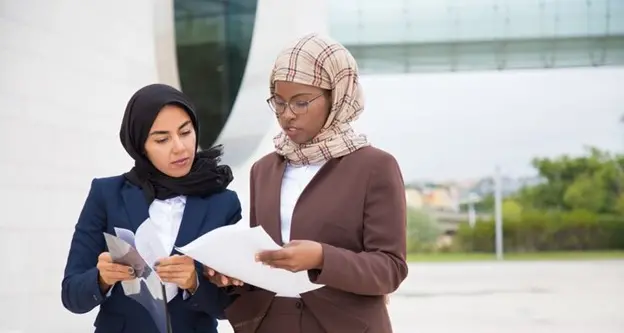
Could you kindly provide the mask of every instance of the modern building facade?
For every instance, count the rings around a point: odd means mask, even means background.
[[[508,170],[539,153],[552,154],[590,143],[619,149],[622,125],[618,122],[624,103],[624,2],[615,0],[384,0],[143,0],[102,2],[71,0],[0,0],[0,132],[5,146],[0,162],[0,248],[5,255],[0,284],[0,333],[89,333],[94,314],[72,315],[60,303],[60,286],[70,238],[91,179],[123,173],[132,165],[119,143],[118,132],[125,104],[134,91],[147,84],[160,81],[183,89],[198,105],[202,130],[201,145],[225,144],[224,162],[233,166],[236,178],[233,184],[246,210],[248,193],[248,174],[251,163],[272,148],[271,138],[278,130],[266,104],[270,68],[279,49],[290,40],[312,31],[328,32],[351,49],[363,72],[362,82],[367,96],[367,110],[357,125],[376,144],[397,156],[407,180],[423,177],[442,178],[458,172],[453,166],[462,165],[467,176],[480,173],[499,162]]]
[[[91,331],[95,312],[83,315],[74,315],[63,309],[60,298],[61,280],[71,236],[92,178],[109,176],[125,172],[133,165],[119,143],[118,132],[126,102],[137,88],[156,82],[171,84],[186,91],[198,103],[202,129],[201,146],[222,143],[228,148],[223,161],[232,165],[237,179],[233,185],[245,205],[249,162],[272,149],[270,145],[260,146],[274,129],[274,119],[264,102],[268,94],[268,80],[272,63],[281,47],[290,40],[312,31],[326,31],[327,16],[323,9],[323,1],[237,0],[226,1],[206,0],[60,1],[21,0],[0,2],[0,131],[4,146],[0,166],[0,249],[5,253],[0,284],[0,333],[81,333]],[[298,11],[306,12],[304,16],[292,15]]]
[[[330,1],[330,27],[332,34],[349,48],[357,59],[362,71],[370,74],[481,71],[488,70],[541,69],[624,65],[624,2],[615,0],[458,0],[436,1],[390,0],[384,1],[366,0]]]

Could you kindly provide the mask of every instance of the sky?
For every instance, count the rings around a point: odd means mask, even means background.
[[[354,125],[357,131],[366,134],[374,145],[392,153],[398,160],[406,181],[426,179],[435,181],[462,180],[492,175],[497,164],[501,167],[502,173],[513,177],[530,176],[536,174],[529,163],[534,156],[552,157],[562,154],[581,154],[585,145],[592,145],[615,152],[624,153],[624,123],[619,121],[624,113],[624,96],[621,89],[624,78],[624,68],[583,68],[493,72],[424,73],[363,76],[361,80],[366,99],[364,113]]]

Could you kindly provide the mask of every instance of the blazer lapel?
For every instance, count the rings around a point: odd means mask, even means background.
[[[136,231],[137,228],[149,217],[149,213],[148,206],[142,191],[137,187],[133,185],[126,183],[122,190],[122,194],[123,200],[125,204],[125,208],[128,215],[130,226],[132,227],[132,231]]]
[[[205,215],[208,209],[208,203],[206,200],[199,197],[187,197],[187,199],[180,227],[175,243],[175,247],[181,247],[186,245],[198,237],[203,221]],[[173,254],[176,251],[172,251]]]
[[[255,195],[264,193],[267,193],[266,197],[266,206],[262,209],[270,214],[269,218],[265,221],[258,221],[265,229],[265,230],[273,239],[278,245],[283,245],[283,240],[281,234],[281,225],[280,202],[282,181],[287,163],[283,157],[279,156],[274,167],[271,170],[266,179],[266,182],[261,182],[260,186],[266,186],[266,192],[260,187],[258,192],[256,191]],[[256,179],[258,177],[264,178],[262,175],[256,175]],[[258,198],[256,198],[256,202],[258,202]],[[257,209],[262,207],[256,207]]]
[[[291,240],[298,239],[310,239],[317,232],[318,224],[313,221],[308,221],[305,219],[314,219],[315,213],[314,209],[317,209],[310,200],[306,201],[305,197],[309,195],[316,185],[321,180],[339,163],[340,159],[339,158],[335,158],[329,160],[321,167],[304,188],[299,197],[293,211],[291,226]]]

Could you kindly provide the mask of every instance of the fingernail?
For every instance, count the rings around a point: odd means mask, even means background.
[[[256,254],[255,259],[256,262],[260,261],[260,259],[259,255],[257,255]]]

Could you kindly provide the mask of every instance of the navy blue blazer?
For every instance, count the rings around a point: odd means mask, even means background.
[[[138,227],[148,216],[148,205],[141,190],[121,176],[106,178],[94,179],[74,232],[62,283],[62,300],[64,307],[74,313],[86,313],[100,305],[100,309],[94,324],[96,333],[153,333],[158,331],[148,312],[137,302],[125,295],[120,284],[114,286],[111,294],[108,298],[100,290],[98,282],[98,271],[96,267],[98,256],[107,250],[103,232],[115,235],[114,227],[126,228],[135,232]],[[182,291],[169,303],[169,309],[173,332],[180,333],[217,333],[217,319],[224,318],[224,308],[230,304],[230,298],[223,288],[218,288],[203,277],[201,264],[196,263],[200,285],[194,295],[184,300]],[[204,198],[188,196],[175,246],[184,246],[205,233],[222,226],[235,223],[241,219],[241,206],[237,194],[229,190]]]

